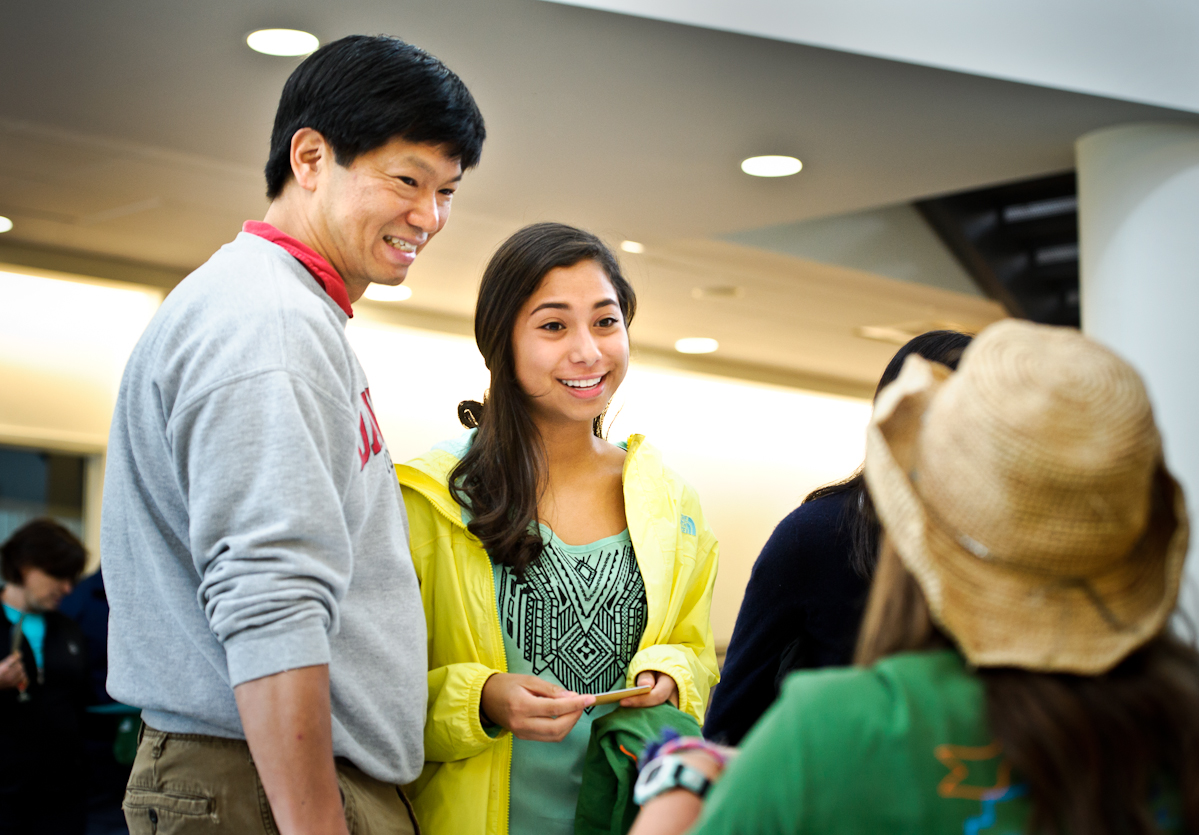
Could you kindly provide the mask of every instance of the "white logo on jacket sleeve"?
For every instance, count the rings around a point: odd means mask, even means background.
[[[359,430],[360,434],[360,445],[357,451],[360,459],[360,470],[364,468],[371,458],[385,449],[382,432],[374,412],[369,387],[362,391],[360,396],[365,408],[365,412],[360,410]]]

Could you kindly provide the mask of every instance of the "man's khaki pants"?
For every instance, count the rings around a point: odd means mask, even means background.
[[[123,806],[131,835],[222,835],[279,835],[261,782],[245,741],[194,734],[169,734],[144,725]],[[350,835],[420,835],[410,805],[397,786],[374,779],[342,759],[337,760],[337,779],[343,798]]]

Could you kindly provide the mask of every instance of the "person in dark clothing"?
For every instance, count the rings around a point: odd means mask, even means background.
[[[0,592],[4,617],[0,619],[0,647],[14,649],[0,664],[0,805],[0,835],[82,835],[86,825],[86,789],[82,734],[84,711],[90,697],[84,635],[75,622],[55,610],[83,569],[87,553],[77,538],[56,522],[41,518],[18,529],[0,549],[0,571],[5,583]]]
[[[114,700],[107,692],[105,684],[107,676],[107,629],[109,609],[101,571],[96,571],[78,582],[73,591],[63,599],[57,610],[78,624],[84,635],[91,690],[91,705],[113,704]]]
[[[109,610],[101,571],[96,571],[78,583],[72,592],[63,599],[57,611],[72,619],[83,632],[90,687],[90,703],[84,718],[82,736],[88,777],[87,792],[88,822],[87,835],[106,833],[128,833],[122,803],[130,774],[133,751],[128,746],[136,747],[137,728],[140,723],[137,709],[115,703],[106,690],[107,664],[107,629]]]
[[[716,688],[704,727],[707,739],[736,746],[776,698],[783,679],[793,670],[850,665],[878,550],[879,526],[861,468],[842,482],[816,489],[778,525],[754,564],[727,652],[720,683]],[[956,331],[931,331],[911,339],[891,359],[880,380],[875,396],[897,377],[908,355],[916,354],[954,369],[972,337]]]

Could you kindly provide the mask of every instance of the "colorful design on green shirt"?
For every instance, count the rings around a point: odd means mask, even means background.
[[[1025,796],[1026,786],[1011,784],[1011,764],[1002,754],[1002,746],[997,740],[985,746],[957,746],[944,744],[934,747],[934,757],[951,770],[936,787],[939,797],[950,799],[977,800],[981,803],[980,813],[963,821],[963,835],[980,835],[996,826],[998,819],[996,805]],[[1019,814],[1014,822],[1015,828],[1006,827],[1002,832],[1022,833],[1023,814]],[[978,785],[978,782],[993,782],[993,785]],[[983,776],[993,772],[993,777]],[[1003,825],[1009,821],[998,821]]]
[[[979,835],[997,824],[997,815],[996,808],[997,804],[1024,796],[1028,792],[1024,785],[1013,785],[982,800],[982,809],[978,815],[968,819],[964,822],[963,831],[964,835]],[[1018,828],[1007,830],[1014,835],[1018,835],[1024,831],[1020,825]]]
[[[585,547],[567,546],[551,534],[543,554],[519,581],[511,571],[503,571],[497,600],[502,627],[538,677],[548,670],[563,687],[578,693],[602,693],[624,679],[629,661],[637,650],[647,622],[646,590],[634,555],[631,541],[626,533]]]
[[[934,756],[951,771],[938,785],[937,791],[941,797],[977,800],[985,800],[1003,793],[1010,785],[1011,769],[1010,762],[1003,758],[998,764],[995,784],[991,786],[966,785],[970,770],[966,762],[987,762],[999,757],[1002,749],[1000,743],[996,741],[986,746],[966,746],[938,745],[934,750]]]

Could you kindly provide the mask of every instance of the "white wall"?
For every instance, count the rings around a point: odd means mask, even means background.
[[[119,380],[130,352],[161,301],[162,291],[136,285],[0,266],[0,398],[0,442],[48,445],[52,448],[95,453],[104,449]]]
[[[753,561],[775,526],[814,487],[849,475],[862,461],[869,402],[665,369],[635,361],[609,412],[609,437],[614,440],[641,433],[662,451],[667,463],[697,489],[710,523],[721,542],[721,568],[713,605],[713,625],[719,645],[728,642]],[[437,442],[464,432],[455,415],[458,401],[481,398],[489,377],[471,338],[386,326],[359,316],[350,324],[349,335],[370,379],[374,403],[391,452],[397,462],[417,456]]]
[[[137,285],[0,266],[0,408],[0,443],[87,454],[83,528],[83,540],[89,552],[88,572],[99,566],[99,511],[103,482],[103,453],[121,374],[130,352],[161,301],[162,291]]]
[[[868,402],[672,370],[635,362],[609,413],[612,439],[640,432],[662,450],[667,462],[698,490],[710,523],[721,542],[721,571],[714,602],[713,623],[718,642],[727,644],[753,560],[775,526],[813,487],[846,476],[862,461]],[[0,408],[0,442],[90,453],[85,531],[94,536],[102,483],[102,454],[124,362],[160,300],[160,293],[140,286],[108,282],[67,280],[62,276],[22,274],[0,270]],[[471,338],[399,327],[375,320],[363,309],[346,330],[370,378],[374,404],[394,459],[402,462],[463,431],[455,414],[459,400],[481,397],[490,379]]]

